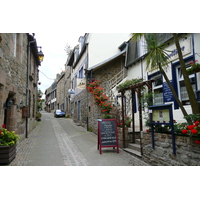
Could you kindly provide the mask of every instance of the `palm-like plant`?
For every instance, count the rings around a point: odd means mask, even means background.
[[[183,105],[179,99],[166,73],[164,69],[164,67],[167,67],[169,63],[169,61],[167,58],[167,50],[163,49],[165,48],[165,43],[162,43],[161,39],[160,41],[158,35],[153,33],[143,33],[145,34],[137,33],[132,33],[131,35],[131,39],[135,41],[136,41],[142,37],[142,36],[145,38],[147,51],[148,52],[146,58],[147,65],[146,68],[152,70],[159,69],[161,73],[164,77],[169,87],[173,94],[174,98],[178,104],[184,116],[187,116],[188,114],[185,109]]]

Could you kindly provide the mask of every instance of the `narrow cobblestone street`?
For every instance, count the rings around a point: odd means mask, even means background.
[[[52,113],[42,112],[42,120],[36,128],[30,133],[28,137],[18,143],[17,148],[17,153],[16,157],[8,166],[143,166],[148,165],[139,159],[132,156],[125,152],[120,149],[120,153],[118,154],[112,148],[108,149],[104,149],[102,155],[99,154],[99,150],[97,150],[97,136],[93,133],[86,131],[86,129],[80,126],[76,126],[71,119],[61,118],[54,118]]]

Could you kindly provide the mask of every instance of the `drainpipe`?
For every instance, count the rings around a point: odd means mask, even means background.
[[[26,130],[25,135],[27,139],[28,137],[28,125],[29,109],[29,82],[30,66],[30,44],[35,42],[35,38],[33,41],[28,42],[27,51],[27,70],[26,85],[26,106],[27,110],[26,119]]]
[[[196,58],[195,54],[194,41],[194,33],[192,33],[192,46],[193,58],[193,62],[195,62]],[[197,82],[197,76],[195,73],[195,81]],[[197,92],[198,88],[197,84],[195,84],[196,90]],[[197,93],[196,94],[197,96]]]

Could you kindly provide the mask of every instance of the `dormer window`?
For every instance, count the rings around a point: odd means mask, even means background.
[[[79,49],[75,49],[74,54],[74,61],[75,63],[79,55]]]
[[[84,45],[85,37],[81,36],[79,39],[79,54],[80,54]]]

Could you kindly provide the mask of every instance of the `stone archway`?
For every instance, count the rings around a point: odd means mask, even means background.
[[[9,93],[6,100],[4,104],[4,124],[5,124],[7,129],[10,131],[15,131],[16,129],[16,125],[17,119],[16,114],[16,110],[14,105],[16,104],[15,93],[13,92],[9,92]],[[10,99],[12,102],[12,106],[9,108],[8,109],[7,104]]]

